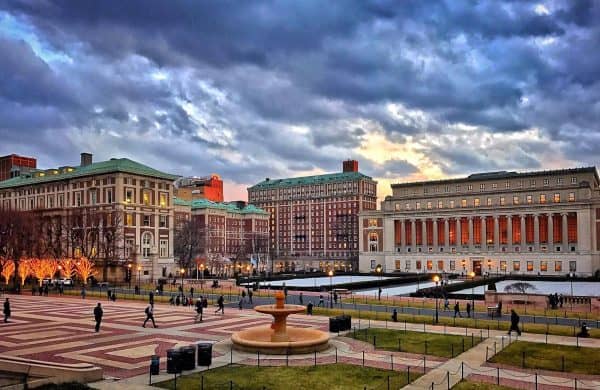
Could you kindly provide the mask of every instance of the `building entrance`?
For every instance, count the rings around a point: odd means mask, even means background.
[[[482,261],[480,260],[473,260],[472,265],[473,272],[474,272],[476,276],[481,276],[482,274]]]

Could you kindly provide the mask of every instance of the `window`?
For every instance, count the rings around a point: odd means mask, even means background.
[[[563,178],[557,178],[557,185],[562,185],[563,183]]]
[[[375,269],[376,265],[376,261],[375,260],[371,260],[370,263],[371,263],[371,267],[369,268],[374,269]]]
[[[500,268],[501,270],[506,272],[507,268],[507,261],[505,260],[501,260],[500,263]]]
[[[143,226],[150,226],[150,215],[144,215],[143,218]]]
[[[539,203],[541,204],[545,204],[546,202],[546,195],[544,194],[540,194],[539,199]]]
[[[75,195],[75,202],[76,206],[80,207],[81,205],[81,192],[77,192]]]
[[[106,191],[107,197],[106,202],[110,204],[111,202],[112,204],[114,200],[113,197],[113,190],[111,189],[107,189],[107,193]]]
[[[402,206],[398,203],[396,203],[395,206],[395,211],[400,211],[401,207]]]
[[[143,197],[143,204],[147,206],[150,205],[150,195],[149,191],[144,190],[142,195]]]
[[[427,260],[426,266],[427,264],[427,270],[432,270],[433,268],[433,264],[432,260]]]
[[[560,201],[560,195],[559,193],[555,193],[553,197],[553,202],[555,203],[559,203]]]
[[[160,215],[159,218],[159,227],[164,228],[168,227],[167,226],[167,216],[165,215]]]
[[[569,272],[575,272],[577,271],[576,266],[576,261],[569,261]]]
[[[126,258],[130,258],[132,254],[132,252],[134,252],[135,241],[131,238],[129,238],[125,240],[125,256]]]
[[[527,204],[531,204],[532,202],[532,197],[531,195],[527,195],[526,200]]]
[[[535,188],[536,186],[536,181],[532,179],[531,181],[530,179],[530,187]]]
[[[168,256],[168,240],[162,239],[159,242],[159,256],[163,258]]]
[[[455,190],[457,191],[455,192],[460,192],[460,185],[456,185]]]
[[[376,227],[378,226],[378,222],[377,219],[368,219],[368,227]]]
[[[497,189],[497,183],[492,183],[492,189]]]
[[[487,206],[492,206],[492,198],[490,198],[488,197],[486,201]]]
[[[408,203],[406,203],[405,208],[406,210],[410,210],[410,204]]]
[[[96,205],[97,203],[97,190],[90,190],[90,201],[92,205]]]
[[[443,271],[444,269],[444,261],[442,260],[438,260],[437,265],[438,272],[439,271]]]
[[[411,266],[411,260],[406,260],[405,263],[405,268],[407,271],[410,270]]]
[[[577,184],[577,177],[571,177],[571,184]]]
[[[562,272],[562,261],[555,261],[555,272]]]
[[[574,192],[570,192],[568,197],[568,201],[570,202],[574,202],[575,200],[575,194]]]
[[[417,270],[421,270],[422,266],[422,262],[421,260],[417,260],[416,263],[416,268]]]
[[[454,204],[455,204],[454,200],[450,200],[449,206],[450,208],[454,208]]]
[[[368,238],[369,236],[369,251],[373,252],[377,252],[378,250],[378,234],[375,232],[370,232]]]
[[[149,257],[151,253],[151,249],[153,242],[153,237],[151,233],[147,232],[144,232],[142,236],[142,257],[147,258]]]
[[[443,201],[439,200],[441,201],[438,201],[438,209],[444,208],[443,207]]]
[[[505,197],[500,197],[500,206],[504,206],[505,204]]]
[[[480,184],[480,189],[481,191],[485,190],[485,184],[481,183],[483,184]]]
[[[520,261],[513,261],[513,271],[520,271]]]
[[[548,268],[548,266],[547,261],[541,261],[540,264],[540,271],[543,272],[547,272]]]
[[[454,271],[456,267],[456,264],[455,260],[450,260],[449,265],[451,271]]]
[[[513,205],[518,205],[519,203],[519,197],[517,196],[513,196]]]
[[[133,195],[133,190],[129,189],[126,190],[125,198],[125,202],[128,203],[132,203]]]
[[[506,181],[505,183],[505,187],[506,189],[510,188],[510,181]]]
[[[466,199],[462,199],[461,202],[461,207],[467,207],[467,201]]]
[[[160,203],[160,207],[162,208],[167,207],[167,194],[161,192],[159,201]]]
[[[480,200],[479,198],[475,198],[474,201],[474,205],[475,207],[479,207],[480,205]]]
[[[532,272],[534,267],[533,266],[533,261],[527,261],[527,270],[528,272]]]
[[[128,213],[126,214],[125,215],[125,222],[126,226],[134,226],[133,220],[134,222],[133,215]]]
[[[472,191],[473,187],[472,184],[470,184],[467,186],[467,190],[469,191]]]
[[[433,202],[429,201],[427,203],[427,209],[432,209],[432,203]]]
[[[61,193],[58,197],[58,207],[62,208],[63,206],[64,208],[64,195],[62,194]]]
[[[395,260],[395,268],[396,270],[400,270],[401,266],[401,261],[399,260]]]
[[[543,184],[544,186],[548,186],[549,184],[549,179],[543,179]]]
[[[416,202],[416,210],[420,210],[421,206],[420,208],[421,205],[420,202]]]

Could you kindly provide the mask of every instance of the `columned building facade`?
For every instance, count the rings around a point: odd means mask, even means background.
[[[267,179],[247,189],[249,202],[269,213],[270,250],[273,261],[273,272],[310,271],[320,270],[348,271],[356,270],[358,263],[359,237],[358,216],[359,212],[376,209],[377,183],[370,177],[358,172],[358,162],[354,160],[343,161],[343,172],[320,175],[282,179]]]
[[[370,272],[380,263],[386,272],[447,273],[466,274],[473,271],[477,274],[487,273],[545,275],[564,275],[572,272],[578,275],[591,275],[600,269],[600,194],[598,174],[595,167],[522,173],[504,171],[470,175],[464,178],[392,185],[393,194],[384,200],[380,211],[364,212],[360,214],[361,226],[360,271]]]

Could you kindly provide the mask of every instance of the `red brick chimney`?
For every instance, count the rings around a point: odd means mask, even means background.
[[[354,160],[345,160],[347,161],[343,161],[343,172],[358,172],[358,161]]]

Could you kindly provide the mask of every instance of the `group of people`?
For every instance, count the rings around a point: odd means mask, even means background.
[[[35,296],[37,292],[38,294],[39,292],[39,296],[48,296],[49,294],[49,288],[48,284],[43,284],[45,285],[38,287],[40,288],[36,288],[35,285],[32,288],[32,296]]]
[[[555,293],[553,294],[549,294],[548,299],[548,303],[552,310],[553,309],[557,309],[558,307],[563,308],[564,298],[562,294]]]

